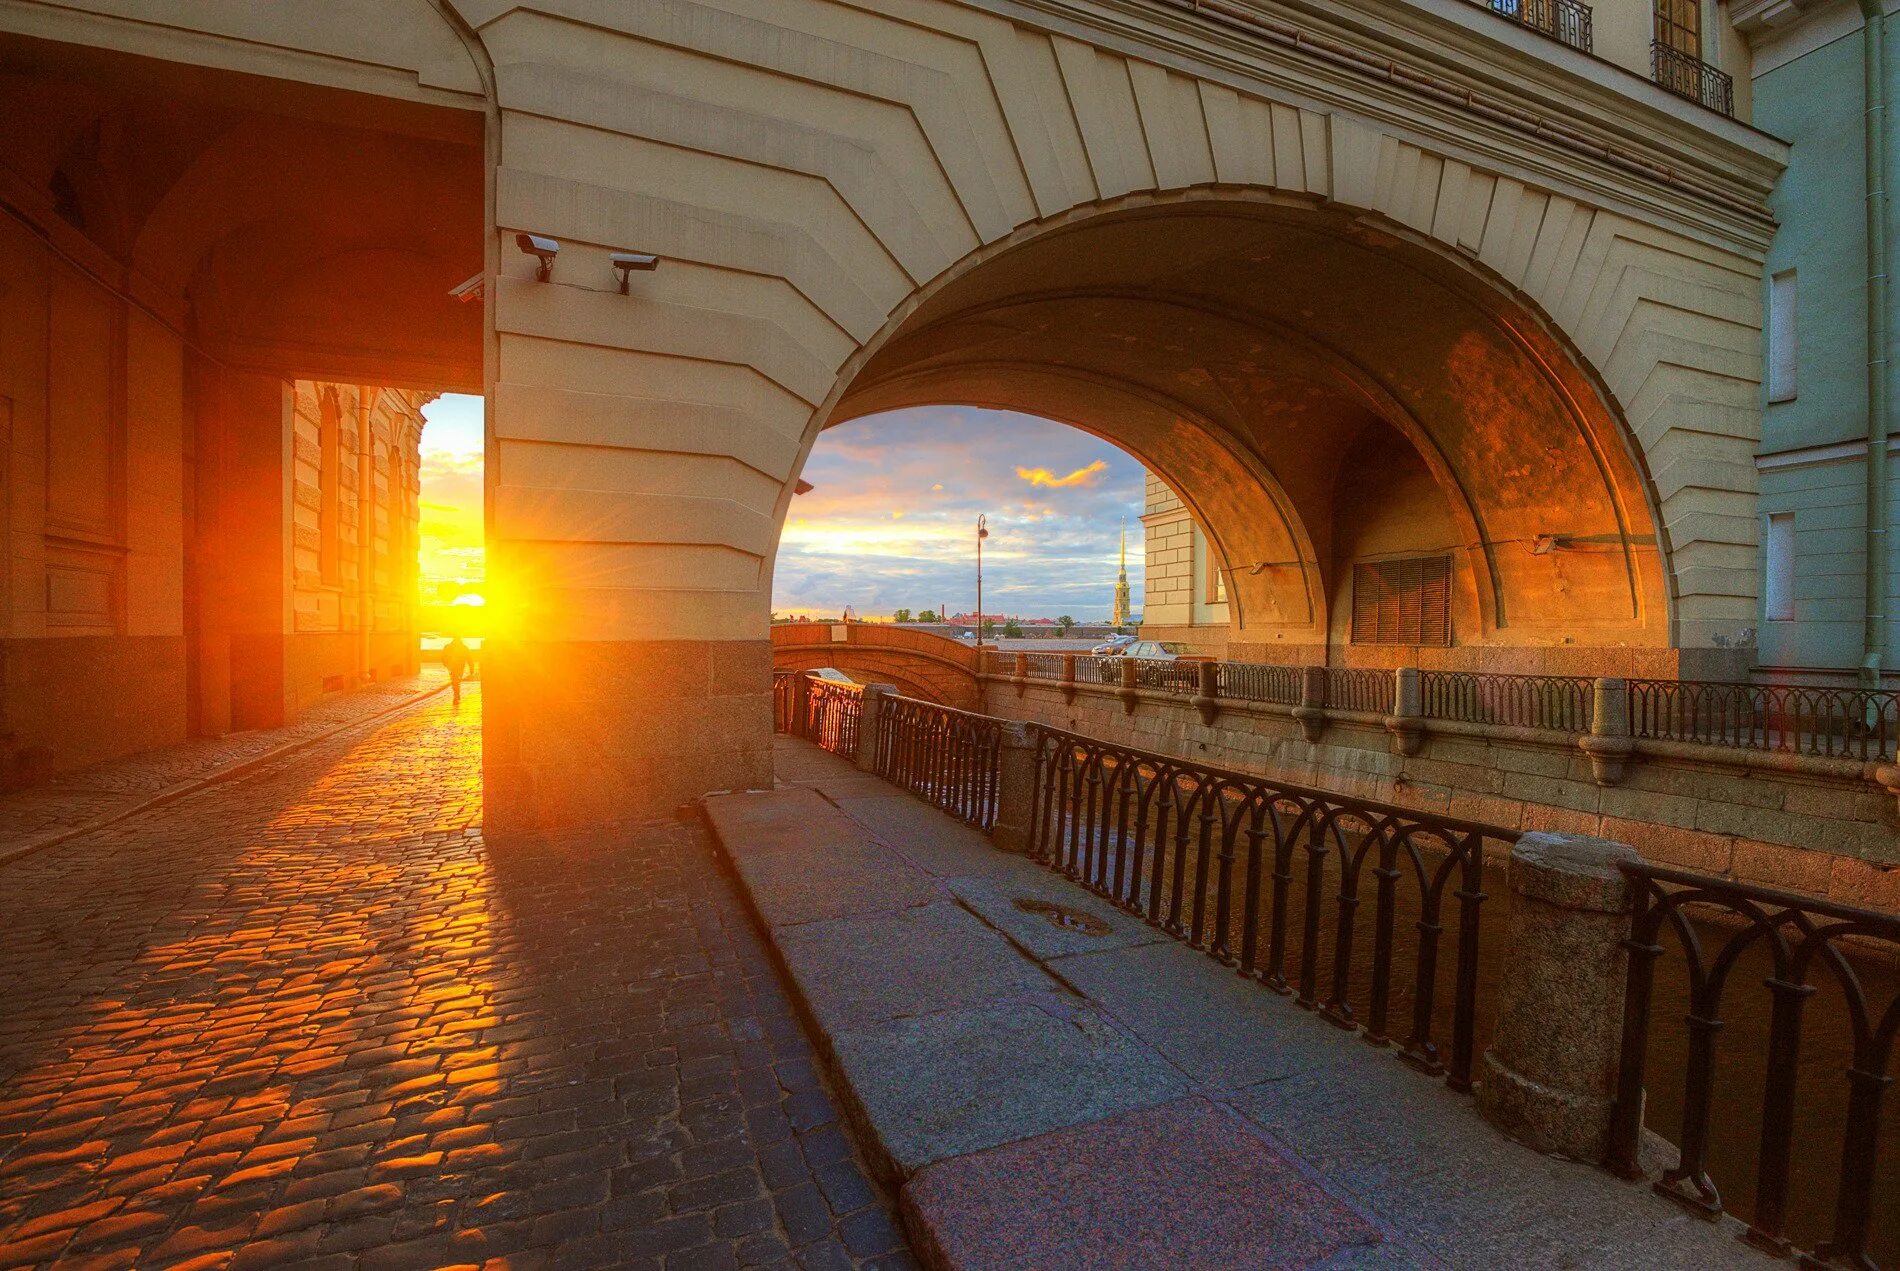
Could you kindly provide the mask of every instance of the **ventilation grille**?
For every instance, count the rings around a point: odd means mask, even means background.
[[[1352,642],[1358,644],[1416,645],[1444,647],[1450,645],[1450,555],[1437,555],[1355,564],[1354,571]]]

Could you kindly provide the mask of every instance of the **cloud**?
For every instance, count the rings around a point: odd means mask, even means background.
[[[1120,526],[1135,523],[1142,511],[1145,473],[1133,458],[1093,436],[1045,419],[1007,412],[945,407],[907,410],[852,421],[822,433],[802,474],[816,488],[793,502],[773,568],[775,609],[835,616],[848,604],[862,616],[887,615],[897,608],[973,607],[975,520],[986,514],[991,535],[984,545],[984,606],[1026,616],[1106,618],[1112,606]],[[1012,456],[1034,452],[1052,474],[1083,473],[1085,477],[1031,500]],[[1131,541],[1130,577],[1139,594],[1141,537],[1137,525]]]
[[[1059,478],[1045,467],[1028,468],[1018,467],[1014,470],[1018,477],[1036,487],[1059,488],[1093,485],[1097,477],[1109,468],[1105,460],[1098,459],[1084,467],[1076,469]]]

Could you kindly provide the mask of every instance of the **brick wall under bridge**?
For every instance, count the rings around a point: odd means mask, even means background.
[[[964,710],[981,710],[982,703],[976,649],[936,634],[871,623],[815,623],[777,624],[772,629],[772,660],[774,670],[808,670],[833,666],[863,683],[889,683],[904,695]]]
[[[1204,723],[1189,698],[1141,689],[1130,712],[1118,688],[1082,682],[1070,686],[985,675],[985,713],[1044,724],[1121,744],[1336,792],[1519,829],[1585,833],[1630,843],[1650,860],[1900,912],[1900,822],[1894,798],[1873,781],[1867,767],[1856,762],[1641,741],[1620,782],[1600,787],[1574,735],[1430,720],[1417,755],[1404,756],[1378,716],[1331,712],[1318,743],[1308,743],[1288,707],[1224,701],[1212,723]]]

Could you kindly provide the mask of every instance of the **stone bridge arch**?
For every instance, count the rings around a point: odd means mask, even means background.
[[[329,6],[191,7],[169,27],[132,0],[53,6],[0,0],[5,24],[172,56],[296,56],[297,70],[396,98],[450,94],[488,109],[489,227],[484,374],[491,402],[490,567],[532,620],[487,657],[488,779],[524,823],[603,818],[768,779],[771,561],[797,472],[825,423],[920,394],[1063,404],[1027,376],[977,383],[981,361],[1015,361],[1084,305],[1103,344],[1060,359],[1104,383],[1104,349],[1192,334],[1273,391],[1245,392],[1191,355],[1070,415],[1099,429],[1141,399],[1184,419],[1156,464],[1216,522],[1222,448],[1269,474],[1245,504],[1258,525],[1284,524],[1287,544],[1221,542],[1254,573],[1241,607],[1258,645],[1322,647],[1340,598],[1335,540],[1380,541],[1336,508],[1341,475],[1264,433],[1348,433],[1377,455],[1405,438],[1468,565],[1463,630],[1515,670],[1576,664],[1572,649],[1648,671],[1730,669],[1754,624],[1760,264],[1773,225],[1764,205],[1783,156],[1773,139],[1578,62],[1523,53],[1479,6],[1300,5],[1255,28],[1170,4],[1077,0],[1003,10],[989,0],[703,0],[625,6],[582,0],[533,8],[476,0],[366,7],[368,32],[429,17],[441,26],[372,57]],[[1413,298],[1357,332],[1351,286],[1332,289],[1310,267],[1348,252],[1378,263],[1352,276],[1415,287]],[[1445,297],[1485,345],[1456,376],[1456,324],[1433,321],[1404,365],[1347,338],[1441,317],[1422,297]],[[1459,395],[1509,402],[1520,387],[1536,390],[1540,429],[1456,429]],[[657,252],[666,263],[622,296],[606,260],[615,248]],[[564,242],[551,284],[511,244],[524,229]],[[1555,488],[1585,492],[1575,524],[1536,525]],[[1184,287],[1100,245],[1179,260]],[[1121,271],[1084,274],[1062,252],[1090,238],[1089,258]],[[1336,305],[1327,323],[1309,322],[1299,295]]]
[[[809,622],[773,624],[771,636],[773,670],[801,671],[834,666],[861,683],[890,683],[904,695],[966,711],[981,711],[983,704],[978,651],[973,647],[934,633],[878,624]]]

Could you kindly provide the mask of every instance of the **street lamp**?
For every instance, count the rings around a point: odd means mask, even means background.
[[[983,540],[989,536],[986,515],[979,515],[976,525],[976,602],[975,625],[975,645],[980,650],[983,646],[982,569],[982,550]]]

